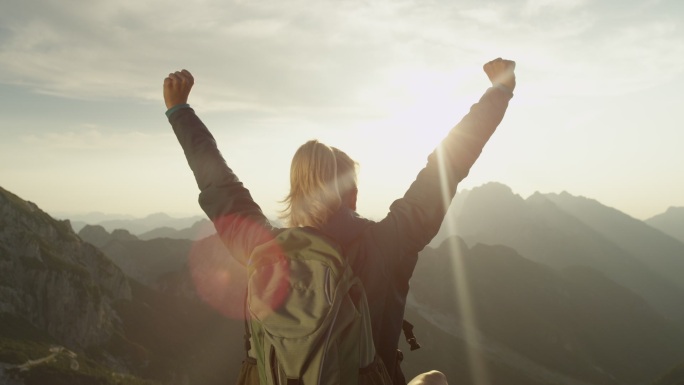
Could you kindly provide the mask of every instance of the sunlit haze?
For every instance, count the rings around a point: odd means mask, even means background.
[[[517,87],[505,118],[461,188],[469,189],[490,181],[505,183],[521,196],[564,191],[594,199],[642,220],[663,212],[670,206],[684,206],[684,116],[684,2],[678,1],[426,1],[168,1],[64,2],[7,0],[0,15],[0,185],[52,214],[100,212],[142,216],[159,211],[181,216],[200,214],[197,186],[165,116],[161,85],[167,73],[184,68],[192,72],[197,82],[188,101],[215,135],[222,153],[269,217],[275,217],[287,189],[290,159],[299,145],[312,137],[342,149],[361,164],[358,212],[372,218],[384,217],[391,202],[404,194],[433,148],[489,86],[481,65],[498,56],[517,61]]]

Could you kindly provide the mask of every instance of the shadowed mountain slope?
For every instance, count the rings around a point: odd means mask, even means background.
[[[0,382],[14,384],[59,384],[150,385],[162,384],[177,385],[192,383],[221,384],[234,381],[243,356],[243,321],[224,317],[224,309],[214,308],[209,300],[221,301],[226,298],[226,287],[209,284],[202,288],[203,301],[198,300],[193,282],[214,282],[220,267],[205,248],[199,247],[193,275],[189,273],[183,262],[180,272],[170,271],[193,292],[192,297],[160,292],[128,278],[120,268],[101,251],[74,234],[68,221],[56,221],[36,206],[0,188]],[[120,244],[139,241],[124,230],[106,234],[96,228],[90,234],[104,242],[108,236]],[[177,251],[173,246],[159,248],[152,243],[135,249],[150,256],[156,250]],[[172,286],[176,281],[167,276],[163,281]]]
[[[666,278],[680,289],[684,291],[684,280],[681,275],[684,271],[684,243],[675,239],[661,231],[655,229],[643,222],[633,218],[615,209],[605,206],[594,200],[582,197],[576,197],[566,193],[559,194],[546,194],[542,196],[553,202],[562,210],[577,218],[635,257],[653,271]],[[684,231],[684,210],[682,216],[682,228]]]
[[[650,380],[684,358],[684,337],[682,330],[659,314],[643,299],[609,279],[602,273],[587,267],[570,267],[558,271],[526,259],[509,247],[477,245],[470,249],[459,238],[452,238],[438,249],[428,248],[422,252],[412,281],[413,307],[447,331],[466,340],[467,315],[473,315],[480,335],[480,348],[490,360],[496,360],[526,373],[531,377],[558,383],[564,378],[596,384],[635,384]],[[459,294],[467,295],[472,307],[469,314],[461,310]],[[454,269],[460,269],[462,275],[456,274]],[[467,283],[466,290],[461,285]]]
[[[541,194],[534,194],[526,200],[515,194],[506,186],[494,182],[472,190],[457,220],[460,235],[470,245],[478,243],[510,246],[525,257],[558,269],[573,266],[587,266],[602,272],[611,279],[640,295],[663,314],[674,319],[684,318],[684,290],[658,272],[667,269],[668,265],[663,265],[663,257],[659,260],[645,256],[637,257],[631,249],[627,250],[608,237],[567,212]],[[646,226],[642,226],[647,234],[651,229]],[[648,259],[648,264],[642,260]]]
[[[682,242],[684,242],[684,207],[669,207],[666,212],[655,216],[645,220],[647,224],[677,239]]]

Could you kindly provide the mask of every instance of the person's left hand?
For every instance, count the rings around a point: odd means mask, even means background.
[[[189,94],[194,84],[194,79],[191,73],[184,69],[181,71],[177,71],[174,73],[170,73],[169,76],[164,79],[163,90],[163,94],[167,110],[179,104],[187,104]]]

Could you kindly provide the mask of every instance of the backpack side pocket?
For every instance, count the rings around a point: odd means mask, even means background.
[[[258,368],[256,359],[250,357],[246,357],[242,362],[239,375],[236,384],[239,385],[260,385]]]
[[[374,360],[371,364],[366,367],[359,369],[359,385],[391,385],[392,381],[388,373],[384,364],[380,358],[376,355]]]

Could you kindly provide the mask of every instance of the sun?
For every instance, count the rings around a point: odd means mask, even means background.
[[[480,66],[473,68],[444,71],[421,67],[388,70],[381,79],[365,85],[358,101],[364,116],[358,116],[352,121],[344,121],[344,128],[330,129],[315,135],[324,142],[342,149],[360,164],[359,183],[359,205],[361,214],[374,218],[384,218],[392,201],[402,196],[426,163],[428,157],[458,122],[468,113],[470,106],[477,102],[485,90],[491,85]]]

